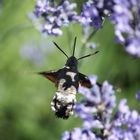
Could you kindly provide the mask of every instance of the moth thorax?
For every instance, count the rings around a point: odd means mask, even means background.
[[[63,92],[57,91],[54,97],[53,96],[53,101],[51,103],[51,107],[54,112],[55,112],[56,116],[62,118],[66,119],[71,115],[73,114],[73,111],[76,100],[76,91],[75,93]]]

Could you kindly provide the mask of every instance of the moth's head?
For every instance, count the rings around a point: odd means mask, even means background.
[[[95,52],[81,57],[77,59],[74,55],[75,51],[76,43],[76,39],[77,39],[75,36],[74,42],[72,56],[70,57],[68,57],[68,55],[59,47],[57,43],[53,42],[56,47],[64,54],[67,58],[67,61],[65,65],[70,67],[71,68],[76,68],[77,70],[77,66],[78,62],[77,64],[78,60],[88,57],[97,53],[99,52],[97,51]]]
[[[76,68],[77,70],[77,66],[78,62],[76,58],[77,57],[72,56],[70,57],[69,57],[65,65],[70,67],[71,68]]]
[[[52,102],[51,103],[51,107],[53,111],[54,111],[56,116],[60,118],[66,119],[73,114],[73,111],[76,100],[76,95],[72,94],[63,94],[59,92],[56,92],[55,96],[54,97]]]
[[[72,56],[70,57],[59,47],[57,43],[53,42],[56,47],[67,57],[67,61],[65,65],[70,67],[71,68],[77,68],[77,60],[75,56],[74,57],[76,43],[76,38],[75,36],[73,48]]]

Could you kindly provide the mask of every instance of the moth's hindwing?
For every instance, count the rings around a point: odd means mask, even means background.
[[[80,85],[85,87],[90,88],[92,87],[92,85],[88,77],[85,75],[81,73],[78,73],[79,79],[79,81]]]

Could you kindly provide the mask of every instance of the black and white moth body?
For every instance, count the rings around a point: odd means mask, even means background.
[[[55,113],[57,117],[61,118],[66,119],[71,115],[73,114],[74,106],[76,102],[76,95],[79,85],[84,86],[89,88],[92,86],[87,76],[81,73],[79,73],[77,68],[78,64],[78,60],[92,55],[97,53],[97,51],[94,53],[87,55],[84,56],[77,59],[74,55],[76,40],[76,38],[75,38],[73,51],[73,55],[70,57],[68,57],[62,49],[54,42],[54,43],[59,50],[68,58],[66,63],[64,67],[56,71],[43,72],[39,72],[39,73],[54,83],[57,89],[55,94],[51,103],[51,107],[52,109]]]
[[[68,66],[66,65],[64,68],[60,69],[58,73],[58,77],[57,90],[52,102],[51,103],[51,107],[53,111],[55,111],[56,116],[59,117],[63,118],[67,118],[71,115],[73,114],[73,110],[76,100],[76,95],[79,85],[78,77],[76,69],[72,69]]]

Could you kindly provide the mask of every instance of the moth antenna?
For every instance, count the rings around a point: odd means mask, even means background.
[[[96,54],[100,51],[96,51],[96,52],[83,56],[77,59],[78,60],[91,56]]]
[[[74,40],[73,51],[72,56],[74,56],[76,43],[77,38],[76,36]]]
[[[64,54],[67,58],[69,58],[67,54],[57,45],[58,44],[53,41],[54,45]]]

